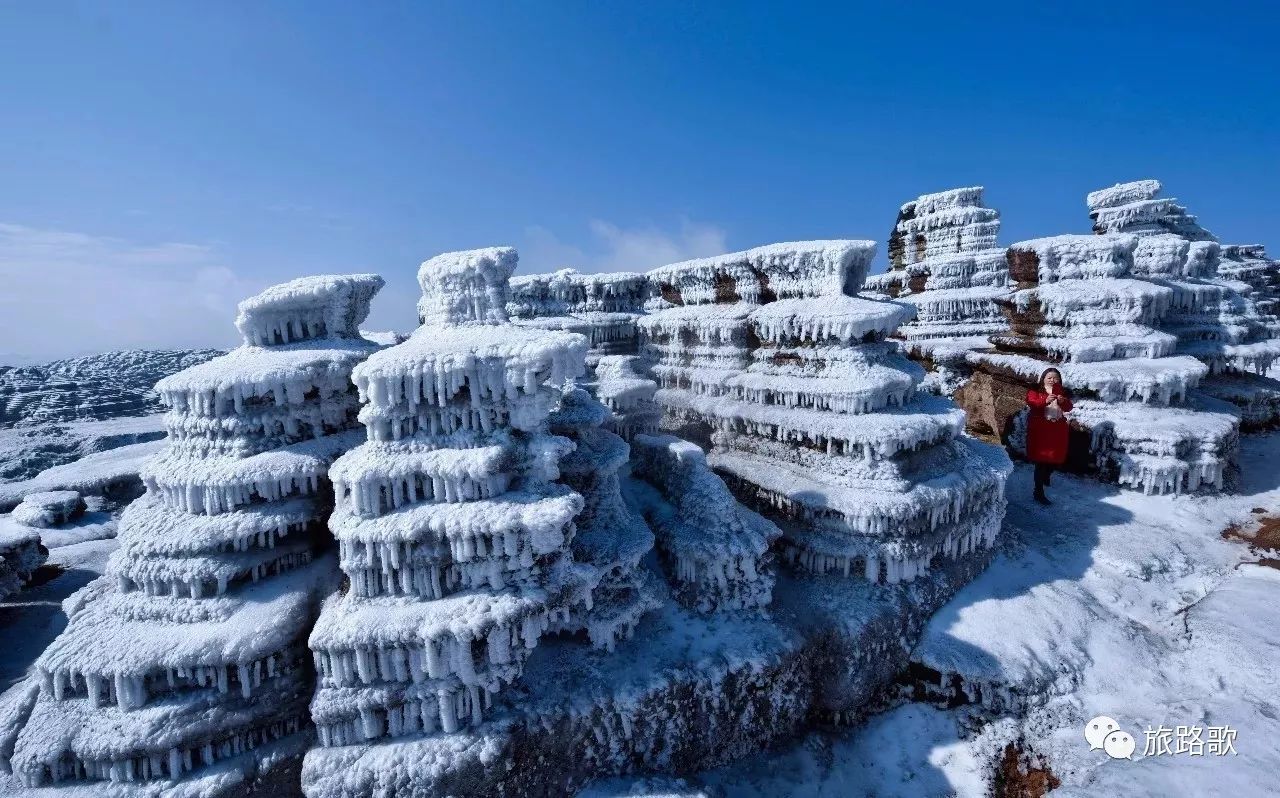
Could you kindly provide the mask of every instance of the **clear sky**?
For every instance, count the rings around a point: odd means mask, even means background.
[[[117,348],[232,345],[234,302],[268,284],[308,273],[374,270],[389,280],[367,328],[413,328],[416,264],[439,251],[499,244],[519,246],[522,273],[572,265],[587,271],[647,268],[674,260],[785,240],[858,237],[885,241],[899,204],[923,192],[980,183],[1004,218],[1003,242],[1088,229],[1084,193],[1123,180],[1156,177],[1226,242],[1280,243],[1280,72],[1276,16],[1263,3],[897,3],[880,5],[719,2],[327,3],[195,2],[71,4],[52,1],[0,4],[0,363]]]

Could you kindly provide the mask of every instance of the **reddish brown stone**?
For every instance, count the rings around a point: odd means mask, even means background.
[[[1020,289],[1034,287],[1039,284],[1038,274],[1039,262],[1039,256],[1034,250],[1011,247],[1006,251],[1006,259],[1009,265],[1009,271],[1010,279],[1014,281]]]

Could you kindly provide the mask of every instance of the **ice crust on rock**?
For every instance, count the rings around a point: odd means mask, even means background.
[[[919,388],[925,374],[886,339],[914,315],[910,305],[855,295],[875,248],[873,242],[831,242],[822,246],[811,243],[766,247],[773,260],[734,273],[723,266],[752,260],[733,256],[665,267],[650,275],[668,284],[670,298],[698,302],[655,312],[640,321],[645,350],[661,387],[655,397],[670,417],[687,422],[688,433],[712,445],[706,460],[742,502],[779,521],[787,559],[802,569],[819,574],[836,572],[881,583],[914,579],[933,566],[935,557],[953,558],[984,550],[993,543],[1004,508],[1003,481],[1012,465],[999,449],[963,439],[964,413],[944,399],[926,396]],[[785,268],[813,250],[844,253],[824,260],[829,269],[788,296],[766,294],[760,287],[786,284]],[[979,190],[925,197],[924,206],[951,218],[993,218],[970,207]],[[986,241],[980,231],[959,238]],[[961,476],[950,474],[959,462]]]
[[[1271,427],[1280,422],[1272,410],[1280,404],[1280,382],[1266,376],[1280,356],[1280,327],[1275,316],[1274,270],[1258,264],[1265,257],[1259,249],[1232,247],[1226,259],[1216,238],[1174,201],[1160,198],[1161,184],[1153,179],[1118,185],[1089,195],[1088,203],[1095,230],[1131,233],[1139,237],[1134,256],[1134,275],[1172,291],[1170,310],[1162,316],[1161,329],[1176,338],[1176,352],[1200,359],[1211,371],[1200,387],[1204,392],[1237,406],[1248,429]]]
[[[0,600],[18,592],[36,570],[45,562],[47,551],[41,544],[40,530],[19,524],[0,524]]]
[[[333,464],[336,507],[329,521],[349,586],[326,601],[309,641],[320,683],[310,706],[320,745],[308,761],[329,762],[345,748],[426,735],[454,735],[482,723],[498,695],[511,688],[545,633],[585,631],[593,645],[608,650],[630,634],[642,614],[656,605],[657,587],[636,573],[636,565],[652,544],[652,533],[621,503],[616,473],[628,459],[627,443],[601,427],[610,412],[570,381],[583,373],[588,341],[583,335],[507,322],[508,277],[517,263],[514,249],[490,249],[441,255],[424,263],[419,273],[425,324],[403,343],[377,353],[353,370],[369,439]]]
[[[360,338],[359,325],[368,315],[372,298],[384,285],[382,278],[374,274],[328,275],[305,277],[274,286],[240,303],[235,324],[248,345],[270,346],[323,338]]]
[[[658,387],[656,381],[652,379],[647,361],[637,355],[611,355],[599,358],[594,371],[594,379],[583,385],[610,411],[604,426],[626,440],[630,440],[637,434],[652,434],[658,430],[663,409],[653,400]]]
[[[355,442],[346,432],[356,424],[353,387],[346,378],[354,364],[379,348],[358,337],[358,327],[382,281],[373,275],[308,277],[271,288],[242,303],[237,321],[246,342],[239,350],[163,379],[157,390],[169,406],[170,445],[142,470],[147,492],[124,512],[106,574],[64,602],[68,627],[38,658],[9,726],[0,736],[0,751],[17,779],[29,787],[113,784],[109,789],[151,791],[189,782],[197,793],[216,794],[227,773],[251,774],[283,763],[282,750],[296,755],[312,734],[306,708],[311,684],[305,639],[324,591],[333,581],[332,559],[322,556],[328,463]],[[254,426],[244,419],[272,411],[279,424]],[[339,409],[310,416],[308,408],[328,403]]]
[[[1014,243],[1007,254],[1010,281],[1018,290],[998,302],[1006,318],[1006,329],[989,337],[994,349],[970,351],[966,356],[977,372],[955,395],[970,413],[971,429],[1000,437],[1018,450],[1022,445],[1025,390],[1037,384],[1045,368],[1057,367],[1078,405],[1070,417],[1073,428],[1088,433],[1072,467],[1091,467],[1122,484],[1149,492],[1221,490],[1235,456],[1238,422],[1194,391],[1210,373],[1210,367],[1181,350],[1181,337],[1165,325],[1171,314],[1217,301],[1217,287],[1155,278],[1154,274],[1188,274],[1181,280],[1199,279],[1187,260],[1202,245],[1157,232],[1141,235],[1105,231],[1098,235],[1062,235]],[[1130,195],[1150,192],[1148,186],[1103,192],[1091,202],[1117,202]],[[1151,446],[1150,440],[1177,441],[1177,445]],[[1198,420],[1200,434],[1184,433]]]
[[[586,358],[587,376],[592,376],[602,358],[635,354],[637,343],[636,319],[642,314],[651,289],[645,275],[637,273],[581,274],[572,269],[564,269],[550,274],[518,277],[511,280],[511,299],[506,308],[516,324],[537,329],[579,333],[586,337],[590,346]]]
[[[711,471],[703,451],[692,443],[670,436],[640,435],[633,439],[635,476],[652,485],[664,501],[639,501],[656,534],[658,547],[675,597],[684,605],[703,613],[725,610],[762,608],[771,602],[774,579],[770,545],[782,535],[773,523],[739,504],[720,478]]]
[[[31,428],[46,432],[52,424],[145,415],[156,412],[162,407],[152,387],[160,378],[222,354],[220,350],[204,350],[118,351],[54,361],[36,366],[13,367],[0,365],[0,428],[13,427]]]
[[[65,524],[84,513],[86,506],[84,501],[78,492],[70,490],[58,490],[30,493],[24,496],[22,502],[13,510],[12,519],[32,528],[50,528]]]
[[[740,252],[692,260],[661,267],[648,273],[647,277],[663,300],[673,305],[696,305],[733,302],[759,304],[779,299],[833,295],[842,292],[854,294],[861,288],[874,254],[874,241],[827,240],[772,244]]]
[[[565,625],[566,629],[585,629],[593,645],[612,652],[619,642],[630,638],[643,615],[659,607],[666,594],[654,576],[640,565],[641,558],[654,548],[654,535],[643,518],[623,501],[619,479],[630,458],[631,448],[623,438],[604,427],[615,415],[583,389],[566,384],[559,407],[549,418],[550,432],[572,440],[576,448],[559,461],[562,481],[583,497],[583,509],[577,514],[571,549],[575,561],[591,564],[600,572],[600,579],[593,591],[589,610],[577,610]]]
[[[909,356],[925,364],[929,371],[924,388],[939,393],[950,394],[965,378],[970,368],[965,356],[969,350],[988,348],[987,336],[1004,329],[1004,320],[996,300],[1011,293],[1004,250],[995,246],[1000,224],[998,212],[983,206],[983,187],[970,187],[924,195],[901,206],[889,243],[890,271],[866,278],[866,290],[898,300],[915,309],[914,317],[897,325],[896,336]]]

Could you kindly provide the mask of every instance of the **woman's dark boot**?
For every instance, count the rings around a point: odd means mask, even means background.
[[[1034,500],[1040,504],[1047,506],[1051,505],[1052,503],[1047,497],[1044,492],[1044,487],[1041,485],[1036,485],[1034,495]]]

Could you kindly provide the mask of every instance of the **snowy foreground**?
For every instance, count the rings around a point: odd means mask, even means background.
[[[1244,482],[1237,496],[1152,498],[1070,477],[1056,476],[1051,492],[1057,504],[1045,510],[1030,502],[1030,472],[1021,466],[1011,479],[1004,545],[991,566],[935,615],[912,659],[942,675],[943,688],[904,683],[901,702],[850,732],[811,734],[791,747],[684,780],[624,779],[591,785],[584,794],[596,796],[639,795],[987,795],[1010,742],[1062,782],[1053,795],[1269,795],[1280,759],[1273,742],[1280,731],[1279,683],[1274,666],[1280,645],[1274,610],[1280,597],[1280,572],[1255,562],[1269,556],[1221,533],[1233,524],[1247,537],[1263,515],[1280,515],[1280,434],[1244,438],[1241,455]],[[59,601],[101,572],[116,541],[99,540],[52,548],[42,582],[0,604],[0,689],[13,683],[65,624]],[[1227,726],[1235,731],[1235,755],[1143,754],[1147,727]],[[1111,716],[1138,741],[1132,761],[1112,760],[1101,750],[1090,751],[1081,730],[1096,715]],[[4,781],[1,795],[18,788]]]
[[[1052,796],[1274,795],[1280,762],[1280,679],[1274,666],[1280,653],[1280,625],[1275,624],[1280,580],[1273,554],[1221,536],[1226,527],[1237,524],[1246,537],[1263,515],[1280,515],[1280,433],[1242,440],[1241,464],[1245,479],[1238,496],[1152,498],[1073,477],[1055,476],[1050,493],[1056,506],[1044,510],[1030,501],[1031,473],[1022,465],[1010,480],[1005,543],[992,565],[933,617],[915,654],[915,662],[961,679],[967,691],[927,703],[911,702],[912,687],[904,687],[904,702],[846,733],[813,733],[792,747],[685,780],[617,780],[594,785],[583,795],[880,796],[989,795],[1006,745],[1013,743],[1062,782]],[[1236,732],[1233,755],[1143,754],[1147,729],[1193,727],[1229,727]],[[1113,717],[1138,743],[1132,760],[1112,760],[1101,750],[1091,750],[1083,735],[1084,723],[1099,714]]]

